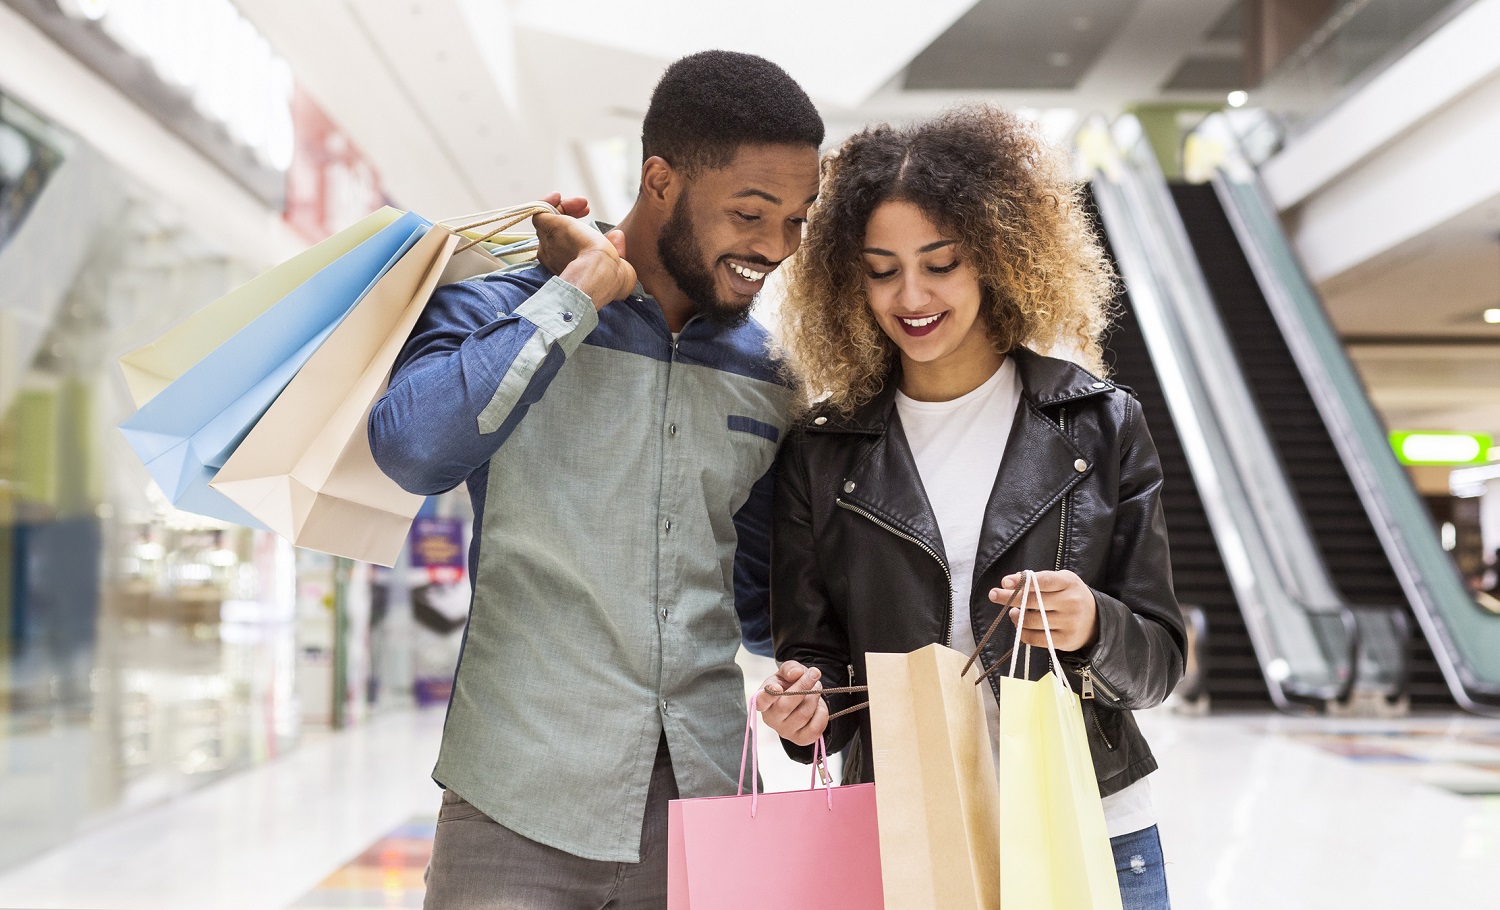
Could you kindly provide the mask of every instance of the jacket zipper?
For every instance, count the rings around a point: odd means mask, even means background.
[[[879,526],[901,538],[917,545],[937,561],[944,573],[947,583],[946,587],[948,604],[942,638],[945,645],[952,647],[951,637],[954,617],[953,582],[951,572],[942,556],[931,547],[919,539],[898,529],[869,512],[838,498],[836,503],[839,507],[863,516]]]
[[[1098,689],[1108,695],[1110,691],[1093,677],[1091,666],[1086,665],[1079,670],[1082,683],[1081,699],[1083,703],[1084,712],[1089,718],[1092,725],[1108,751],[1114,751],[1115,747],[1103,730],[1093,704],[1096,699],[1095,688],[1098,684]]]
[[[1059,538],[1054,571],[1059,571],[1063,569],[1069,502],[1070,494],[1064,494],[1061,503],[1061,514]],[[1060,409],[1058,419],[1060,429],[1066,436],[1066,409]]]

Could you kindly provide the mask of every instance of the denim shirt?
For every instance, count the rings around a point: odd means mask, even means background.
[[[674,341],[658,304],[641,292],[596,311],[587,296],[538,265],[443,287],[436,293],[395,364],[388,391],[372,410],[368,432],[375,458],[385,472],[412,493],[435,494],[467,482],[476,518],[470,557],[473,601],[434,778],[501,824],[530,839],[591,860],[637,862],[646,796],[657,745],[664,733],[683,798],[733,793],[745,719],[743,678],[734,657],[742,639],[753,652],[769,654],[768,563],[774,456],[786,427],[790,392],[770,359],[768,334],[753,322],[727,330],[695,318]]]

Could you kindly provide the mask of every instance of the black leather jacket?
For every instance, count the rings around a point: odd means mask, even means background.
[[[983,634],[1000,610],[986,595],[1004,576],[1026,569],[1072,569],[1094,590],[1100,630],[1095,645],[1078,652],[1060,652],[1069,682],[1080,695],[1101,795],[1113,794],[1153,771],[1157,765],[1130,712],[1162,703],[1184,671],[1185,631],[1172,586],[1167,537],[1160,500],[1163,472],[1139,406],[1132,395],[1067,362],[1020,349],[1012,351],[1024,392],[988,503],[968,604],[973,628]],[[938,529],[894,407],[895,375],[880,395],[851,415],[815,411],[789,438],[780,458],[772,549],[772,627],[776,656],[819,668],[827,687],[861,683],[866,652],[908,652],[948,638],[952,627],[950,585]],[[826,736],[830,751],[851,745],[846,782],[874,780],[867,710],[834,720]],[[1015,629],[1007,618],[985,649],[982,661],[992,668],[1014,640]],[[1045,648],[1025,649],[1028,678],[1037,679],[1048,670]],[[833,711],[856,704],[863,696],[831,696]],[[790,756],[810,762],[811,749],[784,743]],[[989,492],[990,478],[975,478],[975,493]]]

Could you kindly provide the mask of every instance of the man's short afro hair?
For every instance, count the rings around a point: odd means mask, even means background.
[[[684,57],[670,64],[655,88],[642,126],[643,159],[658,155],[673,167],[689,174],[729,166],[741,145],[787,144],[819,148],[825,135],[822,119],[804,90],[779,66],[759,56],[713,49]]]

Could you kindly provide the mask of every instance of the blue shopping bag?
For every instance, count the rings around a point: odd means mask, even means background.
[[[252,527],[265,527],[247,512],[210,486],[209,482],[306,361],[372,287],[424,234],[431,223],[409,212],[316,273],[176,379],[119,426],[126,439],[171,502],[179,509]]]

